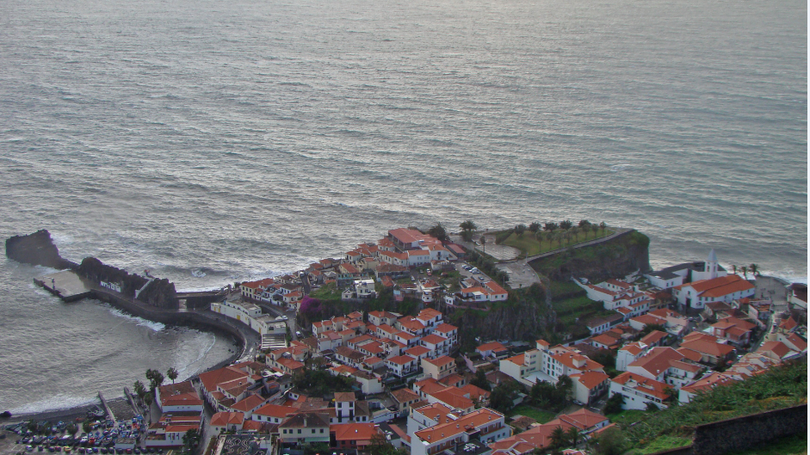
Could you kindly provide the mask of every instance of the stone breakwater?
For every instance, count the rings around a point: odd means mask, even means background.
[[[12,237],[6,240],[6,257],[18,262],[68,270],[60,273],[72,274],[85,285],[83,292],[72,295],[62,295],[49,277],[33,280],[37,284],[67,302],[76,298],[92,298],[105,302],[118,309],[135,316],[169,325],[178,325],[210,331],[234,338],[240,347],[237,353],[222,364],[228,364],[251,353],[260,342],[260,337],[245,325],[222,317],[208,310],[208,304],[197,304],[193,310],[182,308],[174,284],[165,279],[139,276],[105,264],[95,258],[85,258],[79,265],[61,257],[47,230],[41,230],[32,234]],[[117,288],[113,289],[102,285],[102,283],[115,283]],[[206,301],[211,299],[197,296],[197,300]],[[209,297],[221,295],[213,291]]]

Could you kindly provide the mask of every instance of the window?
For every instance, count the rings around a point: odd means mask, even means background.
[[[301,434],[302,432],[301,428],[300,430],[299,428],[297,431],[298,434]]]

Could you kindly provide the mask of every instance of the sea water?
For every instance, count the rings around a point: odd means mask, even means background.
[[[378,240],[391,228],[442,223],[452,230],[469,218],[482,228],[505,228],[521,223],[582,219],[638,229],[650,236],[653,266],[704,259],[714,247],[723,266],[757,263],[763,272],[793,278],[807,276],[807,2],[725,1],[442,1],[173,1],[4,1],[0,23],[0,238],[49,228],[64,256],[75,261],[92,255],[112,265],[171,279],[182,289],[203,289],[299,269],[315,259],[341,255],[359,242]],[[2,260],[0,273],[0,410],[24,411],[64,406],[92,399],[99,390],[112,397],[152,368],[177,367],[186,377],[226,358],[234,344],[208,333],[147,323],[90,300],[68,305],[32,288],[31,279],[46,271]]]

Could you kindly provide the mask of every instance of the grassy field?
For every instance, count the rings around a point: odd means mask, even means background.
[[[517,248],[528,256],[531,256],[593,240],[611,235],[615,232],[607,228],[606,230],[600,230],[595,233],[593,231],[581,232],[576,236],[572,236],[567,240],[562,238],[562,242],[556,239],[549,240],[544,232],[539,232],[540,239],[538,239],[534,233],[527,231],[519,236],[514,233],[502,240],[501,244]]]
[[[637,447],[627,452],[623,455],[642,455],[653,454],[662,451],[682,447],[688,446],[692,443],[692,439],[687,437],[681,437],[666,435],[657,438],[649,443],[642,447]]]
[[[522,405],[512,409],[509,413],[510,416],[521,415],[532,418],[533,419],[540,423],[547,423],[555,418],[556,414],[551,412],[545,411],[526,405]]]
[[[581,296],[553,302],[552,305],[558,316],[558,322],[562,324],[566,327],[565,331],[580,336],[587,336],[587,331],[584,322],[593,318],[603,317],[614,314],[616,312],[603,309],[603,303],[591,300],[586,296]]]

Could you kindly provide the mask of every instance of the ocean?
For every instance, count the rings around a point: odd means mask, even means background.
[[[583,219],[637,229],[651,237],[651,263],[656,267],[705,258],[713,247],[723,266],[757,263],[763,273],[807,281],[807,3],[802,1],[514,1],[243,1],[1,0],[0,29],[0,238],[48,228],[65,258],[77,261],[92,255],[112,265],[169,278],[182,290],[205,289],[300,269],[315,259],[341,255],[358,243],[380,239],[388,229],[405,226],[429,227],[439,221],[452,230],[466,219],[491,230],[523,223]],[[186,378],[228,357],[233,341],[195,330],[167,327],[132,318],[92,300],[66,305],[32,286],[32,278],[49,271],[2,259],[0,269],[0,409],[18,413],[63,407],[92,400],[98,391],[117,397],[149,368],[177,367]]]

